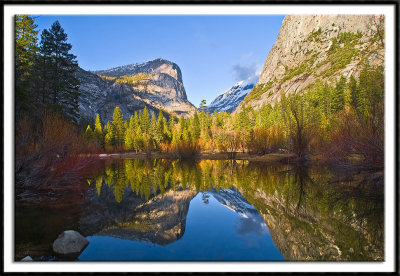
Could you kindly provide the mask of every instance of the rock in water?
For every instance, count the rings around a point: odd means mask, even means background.
[[[73,230],[67,230],[60,234],[53,244],[53,251],[57,254],[64,255],[68,255],[79,254],[89,243],[89,241],[79,233]]]
[[[20,260],[23,261],[33,261],[33,259],[29,256],[27,256],[22,259]]]

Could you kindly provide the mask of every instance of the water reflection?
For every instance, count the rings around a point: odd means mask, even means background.
[[[262,236],[268,233],[268,229],[263,219],[255,207],[248,203],[246,199],[240,194],[240,192],[233,188],[229,189],[224,189],[217,192],[213,191],[212,194],[215,199],[222,205],[233,211],[241,217],[237,222],[236,229],[237,233],[243,236],[247,234],[255,234],[259,236]]]
[[[114,197],[114,201],[118,203],[117,212],[105,207],[101,216],[101,229],[96,229],[99,234],[133,240],[142,240],[164,245],[177,241],[184,235],[190,201],[200,192],[202,203],[207,204],[211,196],[223,206],[240,216],[234,227],[236,232],[243,236],[251,233],[262,236],[268,233],[286,260],[383,260],[383,177],[379,174],[361,172],[335,171],[319,167],[308,168],[285,165],[265,166],[242,161],[203,160],[199,162],[185,162],[165,160],[126,160],[108,162],[103,172],[89,180],[90,185],[96,184],[97,197],[102,198],[102,204],[114,205],[110,200],[110,192]],[[129,205],[130,214],[120,210],[125,205]],[[81,228],[85,230],[85,214],[81,220]],[[134,199],[136,206],[131,206]],[[111,215],[104,217],[105,212]]]
[[[78,259],[83,260],[328,260],[372,261],[384,259],[384,217],[383,174],[375,172],[336,170],[320,167],[299,167],[288,165],[264,165],[244,161],[204,160],[196,162],[184,162],[169,160],[107,160],[99,171],[88,173],[89,177],[84,185],[88,185],[83,206],[55,210],[16,206],[16,259],[29,255],[35,257],[50,253],[52,243],[62,230],[75,229],[90,239],[90,244]],[[51,213],[58,214],[51,217],[51,224],[47,218]]]
[[[218,260],[223,261],[229,260],[238,261],[247,261],[254,260],[263,261],[267,260],[276,261],[281,261],[285,259],[274,244],[270,236],[266,234],[262,236],[254,235],[249,233],[244,237],[238,234],[235,227],[241,216],[222,205],[214,198],[213,194],[209,194],[207,205],[203,201],[201,192],[191,200],[186,219],[186,227],[184,235],[175,241],[165,245],[150,241],[133,239],[126,239],[123,237],[95,234],[88,237],[90,244],[78,259],[85,261],[88,260],[129,260],[144,261],[148,260],[157,261],[161,260],[198,261],[214,261]]]

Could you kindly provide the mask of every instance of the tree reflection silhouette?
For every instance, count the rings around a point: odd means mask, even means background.
[[[190,190],[196,193],[202,192],[202,200],[206,205],[209,201],[209,193],[229,189],[234,189],[243,195],[262,215],[278,245],[282,248],[299,247],[302,251],[297,252],[287,248],[286,259],[312,259],[337,260],[342,259],[363,260],[370,259],[383,260],[383,179],[378,177],[371,178],[371,173],[354,171],[340,172],[324,167],[313,167],[277,164],[269,165],[233,160],[210,160],[192,161],[135,159],[133,160],[114,160],[106,162],[104,170],[86,182],[96,184],[97,192],[100,196],[101,184],[111,188],[116,202],[123,203],[125,193],[130,192],[146,201],[169,192]],[[320,250],[311,249],[311,245],[320,247]],[[335,253],[323,253],[324,248]],[[305,243],[296,243],[302,239],[306,239]],[[311,244],[309,248],[304,244]]]

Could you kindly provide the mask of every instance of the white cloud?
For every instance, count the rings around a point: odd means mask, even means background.
[[[253,63],[251,64],[244,65],[242,64],[237,64],[232,67],[232,70],[233,76],[237,82],[238,81],[244,80],[246,79],[257,74],[259,74],[260,69],[260,65],[256,64],[257,63]]]

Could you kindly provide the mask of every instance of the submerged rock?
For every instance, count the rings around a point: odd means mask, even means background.
[[[71,255],[78,254],[83,251],[83,250],[89,243],[89,241],[79,233],[73,230],[67,230],[60,234],[53,244],[53,250],[56,254],[65,255]]]
[[[33,261],[33,259],[29,256],[27,256],[22,259],[20,260],[23,261]]]

